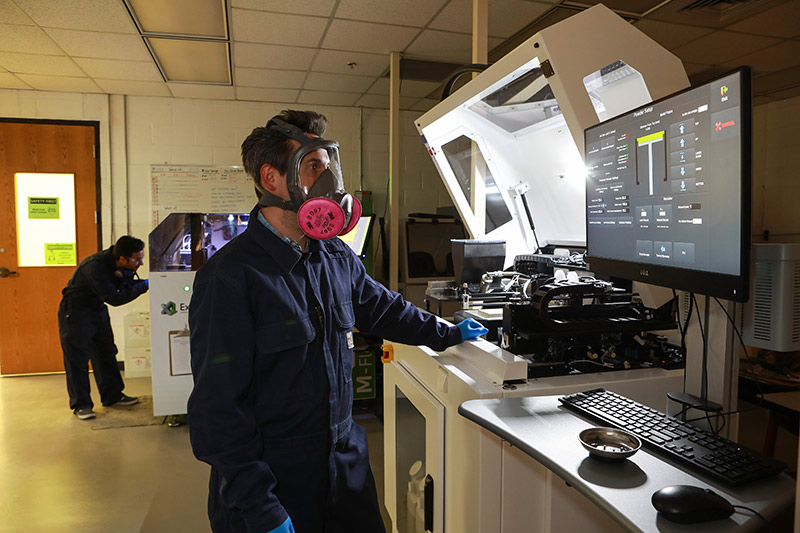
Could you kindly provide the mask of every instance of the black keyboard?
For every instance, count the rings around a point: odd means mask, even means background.
[[[736,443],[691,424],[684,422],[610,391],[595,389],[558,398],[566,408],[606,426],[622,429],[634,434],[641,439],[644,447],[697,473],[730,486],[739,486],[755,480],[776,475],[787,466],[781,462],[740,446]]]

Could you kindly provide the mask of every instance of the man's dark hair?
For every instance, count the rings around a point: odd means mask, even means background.
[[[289,138],[280,132],[264,127],[256,127],[242,144],[241,148],[243,165],[248,175],[252,177],[258,190],[261,190],[260,179],[260,169],[265,164],[269,164],[284,175],[287,171],[289,158],[294,150]],[[296,126],[304,132],[320,136],[324,135],[327,125],[327,119],[324,115],[311,111],[285,110],[274,117]]]
[[[126,235],[119,238],[116,242],[113,248],[113,256],[115,260],[121,257],[129,258],[135,253],[144,250],[144,242],[137,238],[127,235]]]

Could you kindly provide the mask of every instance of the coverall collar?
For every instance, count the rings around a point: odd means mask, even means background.
[[[297,263],[303,260],[304,254],[285,242],[277,235],[261,223],[258,219],[258,213],[261,207],[257,204],[250,214],[247,231],[255,232],[257,236],[256,241],[265,251],[280,267],[284,271],[288,273],[293,270]],[[320,242],[313,239],[308,239],[307,244],[310,253],[320,252],[321,248]]]

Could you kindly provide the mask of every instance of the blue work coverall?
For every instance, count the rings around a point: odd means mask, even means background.
[[[91,361],[102,405],[111,405],[120,399],[124,386],[116,358],[118,351],[115,344],[106,303],[116,307],[132,301],[149,289],[146,280],[134,279],[134,273],[125,269],[117,268],[112,247],[94,254],[82,261],[63,290],[58,312],[58,323],[71,410],[93,406],[90,391],[88,362]]]
[[[309,253],[302,253],[284,241],[257,219],[258,209],[252,211],[248,228],[213,256],[197,273],[189,314],[192,367],[195,385],[188,403],[191,444],[197,458],[210,464],[209,515],[214,532],[269,532],[290,516],[298,533],[332,532],[371,533],[384,531],[368,457],[366,432],[352,422],[353,327],[388,339],[442,350],[461,341],[460,330],[422,312],[369,277],[356,255],[339,239],[308,242]]]

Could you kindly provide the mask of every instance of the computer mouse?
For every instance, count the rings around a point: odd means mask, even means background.
[[[735,512],[733,505],[723,497],[709,489],[687,485],[675,485],[665,487],[652,494],[651,501],[653,506],[665,519],[681,523],[690,523],[723,519],[728,517]]]

